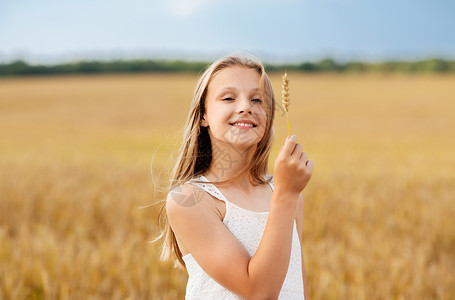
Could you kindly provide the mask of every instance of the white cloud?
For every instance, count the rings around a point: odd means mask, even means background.
[[[196,11],[209,4],[215,2],[214,0],[169,0],[168,3],[170,9],[173,14],[179,17],[186,17],[196,12]]]

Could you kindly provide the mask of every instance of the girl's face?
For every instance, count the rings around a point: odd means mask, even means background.
[[[266,126],[266,112],[262,97],[262,90],[260,90],[260,76],[256,70],[239,66],[222,69],[212,79],[208,87],[205,106],[206,110],[201,125],[208,128],[213,147],[214,143],[227,143],[239,150],[245,150],[253,146],[257,145],[264,135]]]

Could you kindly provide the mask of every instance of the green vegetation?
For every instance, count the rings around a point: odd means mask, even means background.
[[[52,65],[32,65],[22,60],[18,60],[7,64],[0,64],[0,76],[44,75],[73,74],[121,73],[142,73],[179,72],[200,72],[204,67],[208,65],[208,62],[193,62],[178,60],[171,61],[167,60],[133,60],[125,61],[119,60],[103,62],[97,61],[83,61],[71,63]],[[398,61],[393,61],[374,63],[355,61],[344,63],[339,63],[329,58],[316,62],[304,62],[300,64],[289,64],[285,65],[267,64],[268,71],[283,71],[283,70],[314,73],[319,72],[394,72],[411,73],[415,72],[424,73],[455,73],[455,61],[434,58],[425,60],[408,62]]]
[[[338,63],[332,59],[327,58],[317,62],[305,62],[300,64],[290,65],[268,65],[268,70],[274,70],[281,71],[285,69],[288,70],[304,72],[386,72],[400,72],[404,73],[419,72],[434,73],[455,72],[455,61],[446,60],[435,58],[418,61],[411,61],[407,62],[401,61],[390,61],[386,62],[370,63],[358,61],[353,61],[345,63]]]
[[[129,73],[152,72],[198,72],[208,64],[204,62],[189,62],[177,60],[175,61],[148,60],[114,61],[105,62],[95,61],[84,61],[72,63],[53,65],[48,66],[44,65],[28,65],[25,61],[20,60],[7,64],[0,64],[0,76],[41,75],[68,74],[113,73]]]

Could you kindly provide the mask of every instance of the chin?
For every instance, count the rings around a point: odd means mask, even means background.
[[[259,140],[249,140],[251,141],[246,140],[244,141],[234,141],[230,143],[229,143],[232,147],[236,148],[239,152],[243,153],[252,149],[256,149],[257,146],[259,142]]]
[[[232,128],[225,128],[225,130],[221,130],[214,132],[210,131],[210,136],[212,140],[217,140],[223,144],[227,144],[231,147],[238,149],[241,152],[243,152],[257,146],[260,141],[262,137],[259,133],[255,131],[247,132],[240,132],[236,130],[232,130]]]

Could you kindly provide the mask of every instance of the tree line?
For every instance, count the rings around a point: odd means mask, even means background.
[[[103,61],[84,61],[51,65],[32,65],[22,60],[18,60],[10,63],[0,64],[0,76],[54,75],[69,74],[90,74],[113,73],[142,73],[151,72],[155,73],[166,72],[200,72],[210,63],[206,62],[195,62],[179,60],[125,60]],[[354,61],[343,63],[336,62],[332,59],[328,58],[315,62],[306,62],[294,64],[266,64],[267,71],[293,71],[313,73],[332,72],[393,72],[416,73],[455,73],[455,61],[436,58],[427,59],[418,61],[406,61],[368,62]]]

